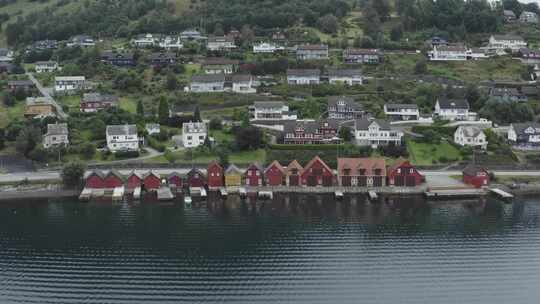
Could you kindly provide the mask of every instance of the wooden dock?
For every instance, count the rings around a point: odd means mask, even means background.
[[[159,201],[170,201],[174,199],[174,196],[170,188],[168,187],[160,187],[157,191],[157,197]]]
[[[514,195],[503,190],[498,188],[489,188],[489,191],[494,194],[498,196],[503,199],[513,199],[514,197]]]
[[[486,189],[468,188],[438,188],[436,189],[430,189],[425,192],[425,196],[429,199],[451,199],[474,198],[484,196],[486,195]]]

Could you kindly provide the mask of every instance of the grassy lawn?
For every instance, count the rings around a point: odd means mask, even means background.
[[[56,99],[62,106],[66,106],[68,107],[70,112],[79,112],[80,108],[81,97],[78,95],[72,95],[70,96],[63,96]]]
[[[434,144],[420,143],[410,140],[407,143],[408,152],[409,152],[411,161],[417,165],[430,165],[434,164],[439,163],[441,158],[445,158],[448,160],[461,160],[462,156],[459,150],[450,144],[445,142],[438,144]]]
[[[246,151],[231,153],[229,156],[229,161],[234,164],[243,165],[249,164],[253,162],[265,163],[266,159],[266,151],[263,149],[257,149],[259,150]],[[217,160],[219,158],[215,155],[210,155],[212,154],[204,155],[193,155],[193,159],[192,161],[189,152],[183,151],[179,151],[177,152],[172,152],[176,164],[189,164],[191,163],[203,165],[207,164],[213,160]],[[160,156],[147,160],[144,162],[151,163],[169,163],[165,156]]]
[[[15,105],[11,107],[7,107],[1,103],[0,104],[0,128],[5,128],[10,122],[19,118],[22,118],[24,113],[25,108],[25,104],[24,101],[20,101],[15,104]]]
[[[124,110],[130,113],[135,114],[137,110],[136,111],[137,106],[136,101],[128,97],[122,97],[120,98],[119,99],[119,107]]]

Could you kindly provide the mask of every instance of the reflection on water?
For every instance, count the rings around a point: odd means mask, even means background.
[[[225,200],[211,199],[207,202],[195,202],[190,209],[177,204],[122,204],[58,202],[33,202],[2,205],[0,211],[0,302],[67,303],[199,302],[270,303],[281,302],[304,303],[536,303],[540,293],[540,231],[538,223],[540,203],[537,199],[524,199],[510,205],[490,200],[427,203],[420,197],[383,197],[380,203],[372,204],[363,196],[345,197],[337,203],[332,196],[310,195],[286,196],[278,195],[272,201],[242,200],[232,196]]]

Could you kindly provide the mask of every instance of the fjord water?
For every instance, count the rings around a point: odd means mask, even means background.
[[[138,205],[82,204],[71,201],[55,202],[19,202],[0,206],[0,302],[39,303],[171,303],[220,302],[245,303],[537,303],[540,296],[540,200],[523,198],[512,205],[489,200],[470,203],[426,203],[417,198],[395,200],[377,205],[343,202],[336,203],[331,197],[311,197],[307,196],[252,205],[233,201],[209,203],[205,206],[186,208],[176,205],[142,204]]]

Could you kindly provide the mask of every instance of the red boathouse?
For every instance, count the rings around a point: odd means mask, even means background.
[[[208,166],[207,171],[208,187],[211,188],[216,188],[223,187],[224,185],[224,170],[222,166],[216,161],[212,161]]]
[[[206,184],[206,179],[203,173],[199,170],[195,168],[193,168],[188,172],[187,177],[187,182],[189,187],[196,187],[201,188],[205,186]]]
[[[323,160],[316,156],[305,166],[303,171],[301,175],[301,181],[302,185],[310,187],[317,186],[321,186],[328,187],[333,186],[334,182],[334,176],[333,171]]]
[[[424,176],[420,174],[416,168],[407,160],[403,159],[398,159],[393,165],[389,167],[387,171],[388,185],[393,186],[397,186],[414,187],[419,185],[424,182]]]
[[[247,186],[262,186],[264,183],[263,179],[263,175],[264,173],[262,168],[259,164],[255,163],[254,163],[250,165],[246,171],[245,176],[245,182]]]
[[[168,175],[167,179],[169,186],[174,186],[178,188],[181,188],[182,186],[182,178],[177,172],[173,172]]]
[[[96,189],[100,189],[105,188],[105,180],[104,182],[105,177],[103,173],[99,170],[95,170],[89,174],[86,179],[85,186],[87,188]]]
[[[264,173],[265,181],[266,179],[266,184],[269,186],[282,186],[285,179],[285,170],[277,160],[276,160],[270,164],[266,169]]]
[[[300,177],[303,170],[302,166],[301,166],[297,160],[294,160],[287,166],[286,171],[286,183],[284,183],[288,186],[300,186]]]
[[[110,189],[118,187],[122,187],[124,184],[124,178],[119,172],[115,170],[112,170],[105,176],[104,180],[105,188]]]
[[[127,188],[130,189],[134,189],[138,187],[141,187],[142,183],[142,176],[134,171],[132,171],[128,177],[127,180]]]
[[[143,180],[144,189],[147,191],[153,191],[159,189],[161,185],[161,180],[160,176],[151,171],[150,172],[144,175]]]
[[[484,186],[488,186],[490,181],[489,172],[485,168],[475,165],[468,165],[463,171],[463,182],[466,184],[471,185],[476,188],[480,188]]]

